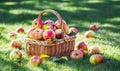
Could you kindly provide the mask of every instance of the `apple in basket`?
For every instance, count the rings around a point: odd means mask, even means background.
[[[30,38],[32,38],[32,34],[35,29],[36,28],[30,28],[27,33],[27,37]]]
[[[21,41],[17,40],[12,40],[10,44],[11,47],[16,48],[20,48],[22,45]]]
[[[98,47],[92,46],[88,48],[88,54],[90,55],[95,54],[99,54],[100,53],[100,49]]]
[[[69,30],[69,34],[72,33],[78,34],[76,33],[78,33],[78,29],[74,27],[71,27]]]
[[[86,39],[87,38],[92,38],[96,36],[95,32],[91,30],[87,31],[86,31],[84,35]]]
[[[80,49],[87,50],[88,48],[87,49],[87,44],[83,41],[78,42],[75,46],[75,49]]]
[[[75,50],[71,52],[70,57],[70,58],[75,59],[82,59],[84,56],[84,51],[81,49],[77,50]]]
[[[10,56],[9,54],[10,59],[14,60],[17,59],[22,58],[22,53],[18,50],[13,50],[10,54]]]
[[[57,40],[58,39],[62,38],[62,30],[60,29],[56,29],[55,32]]]
[[[17,28],[16,31],[18,33],[24,33],[24,31],[23,26],[22,28],[21,26]]]
[[[53,20],[46,20],[44,23],[46,24],[42,27],[47,26],[49,27],[47,28],[54,30],[55,27],[54,26],[55,24]]]
[[[44,30],[40,28],[36,28],[32,33],[32,38],[38,40],[42,39],[43,37],[42,38],[43,31]]]
[[[55,32],[53,30],[49,29],[47,31],[46,29],[43,33],[43,39],[46,40],[53,41],[55,38]]]
[[[69,28],[65,21],[63,19],[62,21],[63,26],[64,30],[64,33],[69,34]],[[58,19],[55,23],[56,28],[58,29],[62,29],[62,25],[60,23]]]
[[[42,64],[43,60],[43,59],[38,56],[32,56],[29,62],[30,65],[33,66],[37,66],[41,64]]]
[[[102,63],[103,61],[103,56],[99,54],[95,54],[91,56],[90,59],[90,63],[95,65],[98,64]]]
[[[42,27],[44,24],[42,20],[37,18],[35,19],[34,19],[32,23],[32,27],[37,28],[42,28]]]
[[[8,35],[9,38],[16,38],[16,33],[12,32],[11,31]]]
[[[91,24],[90,27],[91,30],[98,30],[99,28],[98,24]]]

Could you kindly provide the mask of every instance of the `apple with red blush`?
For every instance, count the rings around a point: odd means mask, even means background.
[[[10,44],[11,47],[16,48],[21,48],[22,44],[21,41],[17,40],[12,40]]]
[[[99,28],[98,24],[91,24],[90,27],[91,30],[98,30]]]
[[[89,55],[98,54],[100,53],[100,49],[98,47],[92,46],[88,48],[88,53]]]
[[[86,31],[84,35],[86,39],[87,38],[92,38],[96,37],[96,35],[94,31],[90,30],[88,31]]]
[[[24,33],[25,32],[23,26],[22,28],[21,26],[17,28],[16,31],[18,33]]]
[[[12,32],[8,34],[8,37],[11,38],[16,38],[17,37],[16,33]]]
[[[55,32],[57,40],[58,39],[62,38],[62,30],[60,29],[56,29]]]
[[[78,29],[74,27],[71,27],[69,30],[69,34],[72,33],[78,34],[76,33],[78,33]]]
[[[36,28],[30,28],[27,33],[27,37],[30,38],[32,38],[32,34],[35,29]]]
[[[10,59],[14,60],[22,58],[22,52],[18,50],[13,50],[10,54],[10,56],[9,54]]]
[[[44,24],[44,23],[41,19],[37,18],[33,20],[32,23],[32,27],[37,28],[42,28]]]
[[[75,46],[75,49],[79,50],[78,49],[88,50],[87,45],[84,41],[82,41],[78,42]]]

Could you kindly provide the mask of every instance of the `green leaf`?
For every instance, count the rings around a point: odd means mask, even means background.
[[[50,28],[46,25],[44,25],[43,28],[44,30],[48,30]]]

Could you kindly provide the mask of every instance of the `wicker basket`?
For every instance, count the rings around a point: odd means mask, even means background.
[[[38,16],[38,17],[40,20],[43,14],[44,13],[48,12],[52,13],[56,16],[57,16],[58,19],[62,26],[62,34],[63,38],[58,40],[58,41],[54,43],[48,41],[36,40],[27,38],[25,39],[26,45],[26,49],[25,47],[26,51],[26,52],[28,56],[31,55],[35,55],[46,54],[50,56],[59,56],[63,55],[70,54],[70,52],[74,49],[75,41],[75,36],[71,36],[65,35],[63,30],[64,30],[62,22],[62,19],[60,15],[56,11],[47,9],[48,10],[44,10],[41,12],[40,13]]]

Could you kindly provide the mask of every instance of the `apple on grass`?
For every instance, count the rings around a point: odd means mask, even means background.
[[[55,38],[55,32],[53,30],[49,29],[43,32],[43,38],[44,40],[53,41]]]
[[[16,33],[12,32],[8,34],[8,37],[11,38],[16,38],[17,34],[16,36]]]
[[[20,48],[22,45],[21,41],[17,40],[12,40],[10,44],[11,47],[16,48]]]
[[[91,24],[90,27],[91,30],[98,30],[99,28],[98,24]]]
[[[70,57],[70,58],[75,59],[82,59],[84,56],[84,51],[81,49],[77,50],[75,50],[71,52]]]
[[[87,38],[92,38],[96,37],[96,35],[94,31],[90,30],[88,31],[86,31],[84,35],[86,39]]]
[[[24,33],[24,28],[20,26],[20,28],[19,26],[16,30],[17,33]]]
[[[90,59],[90,63],[95,65],[98,64],[102,63],[103,61],[103,56],[99,54],[95,54],[91,56]]]
[[[45,24],[44,23],[41,19],[37,18],[35,19],[34,19],[32,23],[32,27],[37,28],[43,28],[41,27]]]
[[[32,56],[29,62],[30,65],[33,66],[40,66],[38,65],[42,64],[43,60],[41,57],[37,56]]]
[[[82,41],[78,42],[75,46],[75,49],[79,50],[78,49],[88,50],[87,45],[84,41]]]
[[[90,55],[95,54],[99,54],[100,53],[100,49],[98,47],[92,46],[90,48],[89,46],[88,53]]]
[[[10,59],[12,60],[16,60],[22,58],[22,52],[18,50],[13,50],[10,54]]]

